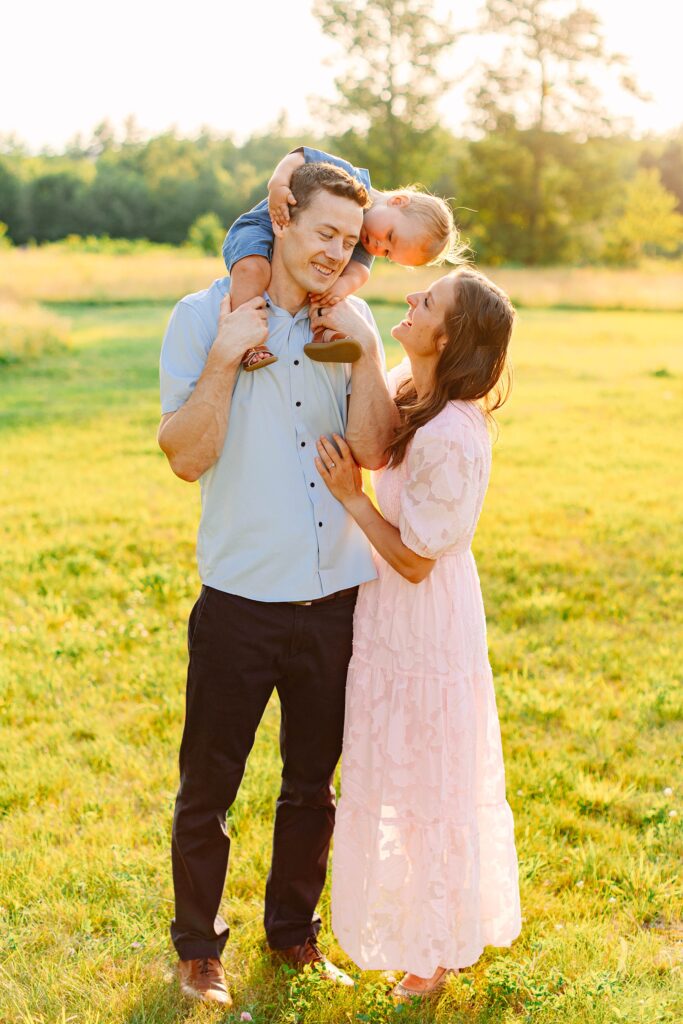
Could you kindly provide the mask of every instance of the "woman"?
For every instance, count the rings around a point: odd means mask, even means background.
[[[361,968],[408,971],[394,990],[396,1000],[437,992],[451,972],[476,962],[485,945],[509,945],[520,932],[520,908],[512,815],[506,800],[501,742],[486,642],[486,626],[478,575],[470,546],[488,483],[491,457],[486,415],[504,401],[501,387],[514,313],[507,296],[483,275],[465,267],[439,280],[425,292],[408,295],[409,313],[391,332],[408,356],[389,376],[402,422],[388,451],[389,466],[373,475],[381,516],[363,492],[360,473],[343,438],[319,439],[317,467],[331,492],[343,503],[374,546],[379,579],[361,586],[355,613],[353,655],[349,668],[342,770],[342,796],[337,814],[332,889],[332,923],[340,944]]]

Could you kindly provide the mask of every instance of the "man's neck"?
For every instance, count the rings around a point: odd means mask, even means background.
[[[307,304],[308,294],[291,277],[279,259],[276,245],[271,264],[271,280],[268,290],[268,294],[273,303],[280,308],[284,309],[293,316]]]

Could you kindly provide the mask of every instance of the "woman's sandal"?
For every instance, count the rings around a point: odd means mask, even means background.
[[[459,974],[457,969],[445,969],[435,982],[428,988],[420,990],[415,990],[408,988],[400,982],[391,990],[391,995],[395,1003],[408,1002],[414,999],[422,999],[434,996],[443,990],[449,977]]]
[[[250,372],[272,364],[278,360],[278,357],[274,355],[264,346],[250,349],[245,353],[242,362],[242,367],[246,372]],[[260,356],[264,353],[264,357]]]
[[[352,363],[358,360],[362,354],[362,347],[358,341],[349,337],[345,337],[326,342],[310,342],[304,345],[304,351],[309,358],[315,361],[321,362]]]

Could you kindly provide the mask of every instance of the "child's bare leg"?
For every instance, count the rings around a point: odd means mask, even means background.
[[[236,262],[231,269],[230,282],[231,308],[234,309],[253,298],[260,296],[266,291],[270,283],[271,275],[271,269],[270,262],[264,257],[257,255],[250,255]],[[277,359],[265,345],[250,349],[245,354],[242,364],[245,369],[252,370],[259,368],[263,365],[268,365]]]
[[[231,270],[230,281],[231,306],[233,310],[251,299],[262,295],[267,289],[270,283],[271,275],[271,269],[270,262],[264,257],[257,255],[251,255],[241,259],[234,264]]]

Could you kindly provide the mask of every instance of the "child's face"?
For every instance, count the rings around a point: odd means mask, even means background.
[[[401,206],[392,201],[401,197],[391,196],[386,203],[373,205],[364,215],[360,239],[365,249],[373,256],[385,257],[403,266],[419,266],[427,262],[428,257],[423,246],[424,239],[418,222],[405,214]]]

